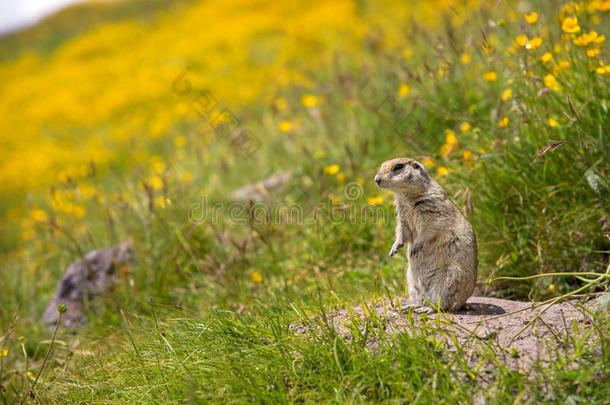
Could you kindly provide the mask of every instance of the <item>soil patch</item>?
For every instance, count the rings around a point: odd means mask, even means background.
[[[593,311],[597,309],[594,300],[580,305],[577,300],[548,305],[535,305],[531,303],[488,297],[471,297],[464,308],[458,312],[426,315],[417,314],[409,310],[404,296],[392,299],[384,298],[351,308],[337,309],[326,315],[324,322],[336,330],[338,334],[351,341],[356,327],[363,335],[373,319],[390,335],[401,333],[415,333],[425,326],[427,332],[449,352],[466,351],[475,366],[480,360],[478,349],[492,346],[495,353],[514,371],[528,372],[535,363],[543,364],[554,360],[560,355],[574,353],[576,343],[581,342],[584,336],[594,350],[599,349],[597,333],[592,328],[594,316]],[[316,327],[300,324],[292,326],[292,330],[298,333],[312,334]],[[371,351],[376,349],[378,340],[375,336],[371,336],[369,344]]]

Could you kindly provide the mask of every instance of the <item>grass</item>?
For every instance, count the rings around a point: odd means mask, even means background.
[[[184,403],[215,402],[220,398],[232,402],[351,402],[395,400],[416,403],[470,403],[474,398],[494,403],[506,401],[547,402],[585,401],[589,403],[603,403],[609,393],[607,384],[600,383],[606,378],[607,342],[601,345],[606,359],[595,356],[586,345],[568,358],[559,357],[549,369],[539,368],[528,375],[509,370],[501,359],[507,355],[493,345],[482,344],[485,348],[476,368],[461,354],[444,352],[439,339],[431,338],[438,330],[434,323],[397,336],[388,336],[379,325],[380,319],[369,318],[370,333],[378,338],[378,346],[372,351],[365,336],[354,333],[355,338],[350,343],[320,322],[320,333],[314,337],[293,334],[288,327],[305,308],[292,308],[280,294],[271,306],[268,300],[254,302],[245,314],[227,310],[209,310],[205,317],[187,311],[176,313],[174,309],[151,308],[152,318],[126,317],[123,324],[112,329],[102,337],[104,346],[115,347],[110,351],[98,351],[100,341],[82,344],[71,365],[78,373],[58,372],[39,393],[42,402],[53,402],[53,398],[61,398],[72,403],[91,402],[103,398],[106,403]],[[351,327],[354,332],[359,328],[353,323]]]
[[[381,296],[405,294],[405,255],[386,260],[393,236],[392,196],[379,191],[371,181],[381,162],[397,155],[418,157],[470,217],[479,241],[479,279],[506,277],[493,285],[497,296],[544,301],[584,285],[577,277],[531,277],[547,273],[603,273],[608,263],[607,223],[609,208],[608,74],[597,73],[608,56],[603,42],[578,47],[577,38],[591,30],[607,35],[608,13],[584,3],[579,9],[542,0],[529,6],[541,15],[535,24],[527,23],[514,3],[462,5],[443,11],[431,3],[419,2],[407,11],[392,3],[382,6],[364,2],[353,6],[356,24],[340,24],[319,11],[268,9],[278,13],[277,30],[240,32],[245,38],[226,37],[236,49],[249,49],[248,60],[239,60],[245,93],[258,94],[253,102],[230,85],[214,83],[214,94],[262,143],[249,158],[225,136],[216,136],[206,125],[208,118],[194,112],[189,98],[172,93],[172,82],[183,71],[180,65],[158,75],[136,68],[133,80],[118,93],[121,102],[80,117],[75,105],[64,122],[43,123],[50,136],[104,138],[111,158],[65,171],[58,180],[31,182],[32,207],[24,211],[3,204],[4,212],[19,212],[20,236],[11,224],[3,229],[5,259],[0,271],[0,354],[0,402],[93,403],[304,402],[407,402],[411,403],[528,402],[608,403],[608,318],[600,314],[593,325],[594,343],[576,334],[547,365],[541,361],[531,374],[508,368],[503,360],[507,355],[493,341],[481,343],[475,368],[467,352],[446,353],[435,338],[435,324],[391,337],[378,327],[383,321],[371,315],[365,322],[368,337],[352,324],[354,339],[347,341],[321,321],[324,311]],[[98,55],[111,56],[117,70],[136,64],[112,38],[123,29],[140,39],[143,46],[132,53],[147,58],[184,53],[193,65],[190,83],[199,91],[212,82],[203,66],[225,69],[200,58],[191,20],[208,14],[206,2],[185,2],[177,9],[161,9],[143,25],[134,24],[136,10],[109,12],[108,25],[98,21],[95,34],[80,34],[82,27],[64,28],[59,47],[22,36],[39,58],[56,71],[62,58],[89,49],[84,62],[68,58],[76,78],[82,72],[102,75]],[[51,350],[51,333],[37,322],[63,270],[83,252],[127,239],[134,239],[137,262],[119,274],[119,283],[105,296],[90,302],[89,325],[74,331],[60,329]],[[275,214],[282,203],[297,201],[303,220],[264,221],[266,211],[231,210],[230,194],[240,186],[282,171],[292,172],[291,182],[263,207]],[[205,196],[209,205],[224,204],[217,221],[193,224],[186,215]],[[236,4],[233,23],[269,20],[254,9]],[[289,327],[313,316],[321,333],[311,338],[292,332]],[[29,60],[16,51],[4,59],[3,72],[15,72]],[[142,85],[151,76],[162,81],[151,86],[149,104],[140,105]],[[539,49],[527,49],[515,39],[522,34],[543,39]],[[561,22],[574,14],[582,28],[578,34],[565,33]],[[277,62],[281,40],[304,46]],[[221,60],[231,60],[227,50],[213,42],[202,46]],[[141,138],[141,132],[154,131],[160,119],[168,119],[157,138]],[[106,135],[128,133],[132,143],[112,143]],[[144,40],[153,34],[167,47],[164,53]],[[282,31],[292,23],[307,31],[307,35]],[[83,87],[102,94],[101,84],[89,80]],[[535,158],[544,147],[556,141],[567,142]],[[293,80],[283,81],[282,63],[289,65]],[[585,292],[602,291],[609,283],[604,279]],[[40,371],[32,399],[23,397]],[[42,81],[38,70],[24,70],[18,80],[29,74]],[[384,220],[370,221],[371,209],[383,215]],[[176,34],[186,38],[181,48],[173,45]],[[13,187],[7,202],[25,191]],[[379,341],[374,351],[367,343],[373,335]],[[30,117],[12,109],[16,121]],[[599,49],[601,54],[587,57],[587,49]],[[306,24],[312,19],[320,24],[317,31]],[[262,61],[278,63],[265,71]],[[136,128],[125,124],[134,116]],[[9,146],[20,141],[11,135]],[[548,51],[553,60],[541,60]]]

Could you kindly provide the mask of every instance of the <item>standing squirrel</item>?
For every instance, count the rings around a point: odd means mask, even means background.
[[[433,313],[438,308],[444,311],[458,310],[472,294],[476,283],[478,262],[476,240],[472,225],[450,199],[445,191],[426,171],[421,163],[409,158],[397,158],[383,163],[375,178],[377,185],[394,193],[397,213],[396,239],[387,258],[394,256],[400,248],[407,244],[408,256],[407,280],[409,295],[409,306],[414,307],[423,312]]]

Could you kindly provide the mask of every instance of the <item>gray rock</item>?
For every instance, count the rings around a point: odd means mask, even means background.
[[[270,193],[282,189],[289,181],[291,177],[291,172],[282,172],[272,176],[256,183],[246,185],[233,192],[232,199],[236,201],[249,202],[247,201],[261,202],[268,199]]]
[[[599,296],[591,302],[591,307],[594,312],[599,312],[604,310],[606,311],[610,311],[610,292],[605,292]]]
[[[42,323],[52,326],[57,323],[59,315],[57,309],[61,303],[69,309],[62,315],[62,325],[66,327],[73,327],[86,323],[88,319],[84,306],[85,301],[105,292],[109,284],[113,282],[116,264],[133,262],[133,244],[130,240],[109,248],[94,250],[85,255],[84,259],[79,259],[71,263],[58,285],[53,296],[42,317]]]

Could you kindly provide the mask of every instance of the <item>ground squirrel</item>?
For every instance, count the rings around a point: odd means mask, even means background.
[[[475,235],[471,224],[448,196],[446,192],[426,171],[421,163],[409,158],[398,158],[384,162],[375,177],[375,181],[379,187],[392,191],[395,197],[397,218],[396,238],[388,257],[393,257],[405,243],[408,248],[408,257],[407,280],[409,295],[409,305],[418,308],[424,312],[434,312],[434,307],[440,306],[445,312],[459,309],[473,293],[477,276],[477,249]]]

